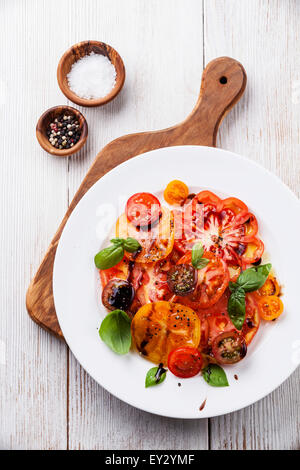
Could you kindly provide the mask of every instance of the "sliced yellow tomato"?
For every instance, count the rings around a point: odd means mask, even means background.
[[[128,220],[125,213],[120,216],[116,224],[116,236],[123,238],[132,237],[139,241],[142,248],[141,252],[136,256],[126,252],[125,254],[128,259],[134,260],[140,263],[152,263],[158,261],[167,257],[172,250],[174,243],[174,214],[166,208],[162,207],[162,215],[158,223],[154,224],[149,230],[147,229],[138,228],[130,222]]]
[[[175,205],[176,204],[180,205],[181,204],[185,201],[188,196],[189,192],[189,190],[186,184],[179,180],[172,180],[167,186],[164,192],[164,198],[167,203],[171,205]]]
[[[198,347],[201,336],[201,325],[200,320],[196,313],[190,308],[180,304],[163,301],[159,301],[142,306],[133,318],[131,326],[133,340],[137,348],[143,355],[156,364],[162,363],[167,364],[169,352],[181,346]]]

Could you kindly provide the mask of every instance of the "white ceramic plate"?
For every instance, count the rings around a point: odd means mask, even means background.
[[[238,410],[260,399],[274,390],[291,374],[299,363],[300,342],[299,279],[300,253],[298,243],[300,228],[300,205],[298,199],[277,177],[248,159],[226,151],[206,147],[185,146],[160,149],[134,158],[112,170],[97,182],[80,201],[71,215],[60,239],[54,264],[53,283],[55,306],[61,329],[70,348],[80,363],[95,380],[113,395],[138,408],[160,415],[181,418],[203,418],[215,416]],[[183,180],[192,190],[209,189],[222,196],[234,196],[242,199],[257,216],[261,235],[266,247],[266,251],[284,288],[284,312],[278,321],[263,325],[250,346],[246,358],[234,366],[225,367],[230,386],[226,388],[212,388],[199,376],[189,379],[178,379],[169,372],[164,384],[145,389],[144,383],[146,373],[152,365],[133,351],[123,357],[115,354],[99,339],[98,328],[106,312],[100,301],[99,284],[93,259],[109,235],[117,217],[124,209],[125,202],[130,195],[142,191],[151,192],[160,196],[167,183],[173,179]],[[200,412],[199,407],[206,397],[206,407]],[[238,381],[233,378],[236,373]]]

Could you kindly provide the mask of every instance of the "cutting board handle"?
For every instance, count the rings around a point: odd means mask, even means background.
[[[163,130],[126,135],[111,142],[99,152],[73,199],[50,245],[40,266],[27,291],[26,302],[28,312],[32,319],[42,327],[62,339],[63,337],[56,315],[53,296],[52,285],[53,266],[57,246],[64,227],[71,213],[79,201],[88,190],[94,184],[105,174],[118,165],[133,157],[152,150],[164,147],[183,145],[194,145],[215,146],[217,133],[221,121],[242,95],[246,86],[246,74],[242,65],[235,60],[227,57],[222,57],[214,60],[208,64],[203,73],[200,94],[196,106],[184,122]],[[148,180],[145,175],[145,185]],[[167,177],[171,179],[171,173]]]
[[[193,145],[197,145],[216,146],[216,141],[218,129],[222,120],[242,95],[245,89],[247,81],[247,77],[244,67],[237,61],[228,57],[222,57],[213,60],[207,65],[203,73],[199,97],[195,107],[192,112],[183,123],[178,126],[185,130],[184,134],[184,144]]]

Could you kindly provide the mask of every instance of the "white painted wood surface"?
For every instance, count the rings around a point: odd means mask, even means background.
[[[161,418],[134,409],[108,394],[87,375],[64,345],[37,327],[27,316],[25,305],[26,289],[75,191],[97,152],[113,138],[129,132],[162,128],[177,123],[187,115],[197,99],[203,63],[217,56],[229,55],[243,62],[248,75],[248,85],[245,97],[225,120],[220,130],[219,145],[254,159],[277,174],[299,195],[300,190],[299,127],[300,108],[299,25],[300,3],[296,0],[163,0],[51,0],[2,0],[0,4],[0,118],[1,128],[0,151],[1,206],[0,249],[1,256],[0,377],[0,449],[236,449],[300,449],[299,370],[273,394],[245,410],[212,420],[186,421]],[[89,142],[79,154],[67,159],[53,158],[44,153],[35,139],[35,124],[40,114],[51,105],[67,103],[56,82],[56,65],[64,50],[72,44],[83,39],[100,39],[114,46],[123,57],[127,72],[125,88],[115,101],[102,108],[82,110],[89,123]]]

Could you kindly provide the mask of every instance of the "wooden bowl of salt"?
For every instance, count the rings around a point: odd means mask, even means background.
[[[96,41],[85,41],[76,44],[69,48],[60,59],[57,70],[57,78],[60,89],[67,98],[73,102],[81,106],[90,107],[100,106],[105,104],[114,99],[121,90],[125,80],[125,67],[122,59],[118,52],[110,46],[104,43]]]

